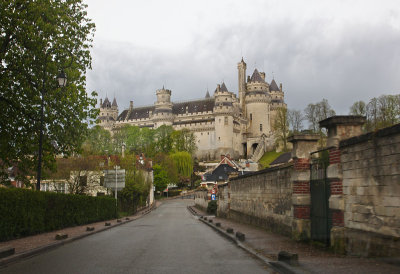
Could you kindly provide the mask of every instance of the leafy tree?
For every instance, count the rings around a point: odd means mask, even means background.
[[[379,97],[371,99],[366,108],[367,122],[367,130],[374,130],[393,125],[400,121],[400,95],[383,95]]]
[[[119,194],[121,202],[120,205],[123,211],[127,212],[132,213],[136,212],[138,205],[143,205],[147,198],[150,191],[150,183],[143,170],[137,168],[136,163],[136,158],[134,154],[127,154],[123,159],[122,157],[120,164],[122,169],[125,169],[125,186]]]
[[[320,128],[319,127],[319,121],[323,120],[336,114],[335,113],[335,112],[331,107],[326,99],[323,99],[322,101],[315,104],[309,104],[306,108],[304,112],[305,112],[305,116],[309,122],[310,124],[310,129],[314,132],[318,132],[322,133]]]
[[[159,153],[154,156],[154,163],[159,165],[166,171],[168,176],[168,180],[171,182],[177,182],[179,178],[178,177],[178,171],[174,161],[172,159],[168,154],[163,153]]]
[[[163,191],[168,185],[170,183],[167,172],[159,165],[158,166],[157,164],[153,166],[154,178],[154,186],[156,187],[156,191]]]
[[[110,132],[97,125],[95,127],[91,128],[88,132],[87,137],[82,146],[84,154],[87,155],[104,155],[112,151],[112,140]]]
[[[366,106],[365,102],[361,101],[356,101],[350,108],[350,115],[355,115],[366,116]]]
[[[176,166],[179,175],[187,177],[189,177],[189,179],[193,172],[193,162],[191,154],[185,151],[182,151],[171,154],[171,158],[172,158]]]
[[[156,148],[158,152],[167,153],[171,152],[173,147],[173,142],[172,135],[174,131],[172,127],[170,126],[162,125],[162,126],[156,129],[156,131],[155,136],[157,141],[156,146]]]
[[[44,103],[44,116],[43,163],[45,167],[51,167],[56,154],[63,154],[67,156],[79,150],[84,139],[87,128],[87,121],[93,121],[99,112],[95,109],[96,99],[87,95],[85,88],[85,73],[91,66],[90,49],[94,33],[95,26],[87,16],[85,4],[80,0],[53,1],[49,0],[28,1],[2,0],[0,4],[0,110],[0,171],[12,165],[17,165],[22,175],[37,167],[41,107],[42,95]],[[63,69],[68,77],[67,87],[59,88],[56,82],[56,77]]]
[[[279,107],[276,112],[275,121],[274,119],[273,126],[274,131],[275,130],[276,134],[277,142],[282,144],[284,152],[285,151],[287,150],[287,139],[289,132],[289,126],[288,113],[287,108],[283,107]]]
[[[172,133],[173,145],[173,149],[176,151],[186,151],[191,154],[195,152],[197,148],[196,143],[196,139],[194,133],[187,129],[183,129],[181,130],[175,131]]]

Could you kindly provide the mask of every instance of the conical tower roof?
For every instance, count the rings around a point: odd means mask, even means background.
[[[255,69],[251,77],[250,82],[265,82],[262,78],[260,74],[257,69]]]
[[[106,97],[101,107],[104,108],[110,108],[111,106],[111,104],[108,98],[109,97]]]
[[[227,90],[225,83],[223,82],[221,86],[220,91],[223,91],[228,92],[228,88]]]
[[[270,91],[280,91],[280,90],[277,85],[274,79],[271,81],[271,83],[269,87]]]
[[[210,98],[210,95],[208,90],[207,90],[205,98]]]
[[[117,102],[115,96],[112,103],[112,107],[118,107]]]

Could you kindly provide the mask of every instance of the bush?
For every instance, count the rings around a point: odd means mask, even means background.
[[[212,202],[211,200],[208,204],[207,209],[207,213],[212,214],[216,214],[217,208],[217,201],[213,200]]]
[[[106,196],[96,197],[48,192],[43,192],[21,189],[0,188],[0,241],[6,240],[18,237],[31,235],[77,225],[81,225],[93,222],[116,218],[115,199]]]

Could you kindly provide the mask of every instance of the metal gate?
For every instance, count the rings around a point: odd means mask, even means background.
[[[328,183],[326,179],[326,171],[329,161],[326,160],[326,157],[321,157],[316,158],[312,159],[310,177],[311,175],[310,182],[311,206],[310,212],[311,222],[311,239],[322,243],[329,246],[331,223],[330,225],[329,210],[329,206],[330,188]],[[320,155],[324,153],[319,152]]]

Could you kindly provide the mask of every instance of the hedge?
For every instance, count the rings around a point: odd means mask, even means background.
[[[115,200],[111,197],[102,196],[100,197],[94,197],[79,195],[54,193],[52,192],[42,192],[30,190],[13,188],[0,188],[0,242],[14,238],[31,235],[54,230],[115,218],[116,216]]]

